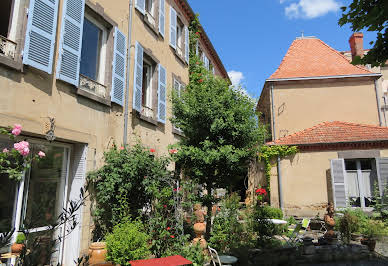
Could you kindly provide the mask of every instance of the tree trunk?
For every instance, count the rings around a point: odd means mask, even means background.
[[[212,208],[212,203],[209,199],[206,203],[207,210],[206,221],[206,230],[205,239],[208,240],[209,240],[210,236],[211,226]],[[212,190],[210,185],[208,183],[207,185],[207,192],[209,197],[211,196],[211,192]]]

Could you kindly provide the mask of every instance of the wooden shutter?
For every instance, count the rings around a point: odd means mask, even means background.
[[[187,26],[184,27],[185,41],[185,61],[186,61],[188,65],[189,63],[189,31]]]
[[[60,39],[59,58],[57,69],[57,78],[74,85],[77,87],[79,86],[79,74],[81,57],[83,28],[84,16],[85,0],[65,0],[63,6],[62,23]]]
[[[80,189],[84,187],[85,181],[86,165],[87,147],[84,145],[75,145],[73,166],[72,177],[73,177],[72,181],[69,185],[70,190],[69,197],[67,204],[67,210],[69,207],[69,201],[78,201],[80,197]],[[65,239],[64,260],[63,265],[74,265],[74,261],[76,261],[79,256],[80,250],[80,245],[82,233],[81,231],[82,225],[82,207],[78,209],[75,215],[78,223],[74,229]],[[66,224],[68,230],[70,225]],[[86,227],[84,230],[88,230]]]
[[[53,58],[57,25],[58,3],[59,0],[30,0],[27,26],[25,44],[23,58],[23,63],[41,70],[50,74],[52,73]]]
[[[337,208],[346,208],[347,206],[346,179],[345,164],[343,159],[335,159],[331,160],[331,169],[332,187],[333,191],[334,207]]]
[[[174,8],[171,7],[170,10],[170,44],[175,50],[176,48],[176,43],[177,25],[177,14]]]
[[[116,26],[114,36],[115,36],[114,45],[114,53],[112,77],[111,101],[116,103],[123,106],[125,86],[126,76],[126,56],[127,50],[126,41],[126,37]]]
[[[377,169],[378,183],[379,188],[380,196],[383,196],[384,192],[388,185],[388,158],[376,158]]]
[[[166,118],[166,81],[167,75],[166,70],[163,66],[159,64],[159,68],[158,89],[158,121],[165,124]]]
[[[164,37],[165,33],[165,0],[160,0],[159,9],[159,30],[160,34]]]
[[[144,16],[145,12],[145,0],[136,0],[135,3],[135,8],[139,10]]]
[[[142,100],[142,89],[143,69],[143,48],[137,41],[136,43],[135,58],[134,72],[134,76],[133,97],[133,107],[136,111],[141,112]]]

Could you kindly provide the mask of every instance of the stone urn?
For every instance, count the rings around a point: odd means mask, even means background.
[[[102,264],[107,265],[106,262],[106,257],[107,253],[106,244],[105,242],[93,242],[95,243],[91,243],[89,247],[89,265],[97,265]]]
[[[204,222],[204,213],[201,208],[201,205],[199,204],[195,204],[194,207],[194,213],[196,218],[194,226],[194,231],[196,235],[196,238],[193,239],[193,243],[196,244],[199,242],[201,247],[205,250],[207,247],[207,243],[205,239],[204,240],[204,235],[206,232],[206,225]]]

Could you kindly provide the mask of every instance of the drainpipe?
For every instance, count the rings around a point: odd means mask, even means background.
[[[123,143],[124,147],[127,143],[128,126],[129,100],[129,94],[130,66],[130,61],[131,55],[130,57],[131,47],[131,36],[132,30],[131,32],[132,24],[132,10],[133,0],[129,0],[129,17],[128,34],[127,55],[127,63],[126,84],[125,102],[124,111],[124,122]]]
[[[379,119],[379,125],[382,126],[382,121],[381,106],[379,92],[378,85],[378,81],[376,78],[374,82],[375,84],[375,88],[377,104]],[[387,126],[386,124],[385,126]]]
[[[278,157],[277,159],[277,163],[278,183],[278,191],[279,203],[279,207],[283,210],[284,205],[283,204],[282,182],[281,171],[280,163],[281,163],[280,157]],[[273,140],[276,140],[276,136],[275,119],[274,98],[274,94],[273,91],[274,87],[273,83],[271,83],[271,97],[272,117],[272,128]]]

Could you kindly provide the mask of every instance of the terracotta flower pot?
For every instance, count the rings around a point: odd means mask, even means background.
[[[194,224],[194,231],[197,237],[200,237],[206,233],[206,224],[204,223],[198,223]]]
[[[375,249],[376,244],[376,240],[374,239],[370,239],[364,238],[360,240],[361,244],[366,245],[368,247],[369,251],[374,251]]]
[[[91,243],[89,249],[89,265],[101,264],[105,264],[106,262],[106,257],[107,253],[106,244],[105,242],[93,242],[95,243]]]
[[[13,253],[20,254],[22,251],[25,245],[26,244],[21,244],[13,243],[11,247],[11,252]]]

